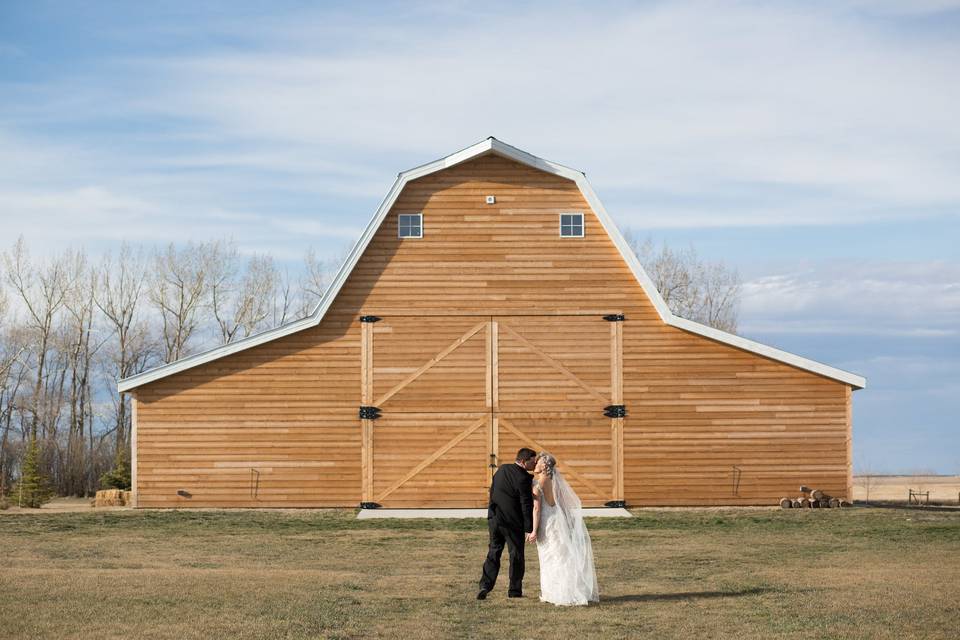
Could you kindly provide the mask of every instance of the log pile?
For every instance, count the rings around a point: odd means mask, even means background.
[[[780,505],[782,509],[797,508],[835,508],[852,506],[850,502],[834,497],[830,496],[821,490],[812,488],[805,486],[800,486],[801,495],[796,498],[785,497],[780,499]]]

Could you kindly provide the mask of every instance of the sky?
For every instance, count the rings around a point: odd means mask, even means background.
[[[7,247],[22,233],[35,254],[82,246],[94,254],[127,242],[160,243],[232,237],[244,253],[267,252],[283,263],[297,264],[308,247],[333,260],[353,244],[400,171],[441,157],[491,135],[537,155],[584,171],[619,227],[735,267],[744,281],[740,334],[867,377],[868,388],[854,393],[854,462],[858,472],[960,472],[960,0],[851,0],[780,2],[417,3],[205,2],[59,2],[0,0],[0,245]]]

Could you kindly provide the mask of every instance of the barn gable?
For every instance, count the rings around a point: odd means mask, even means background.
[[[865,380],[860,376],[691,321],[673,315],[607,213],[582,172],[536,157],[491,137],[463,150],[431,163],[401,173],[334,279],[327,293],[310,316],[266,332],[168,364],[120,381],[118,389],[125,392],[178,373],[319,325],[335,305],[346,304],[340,295],[349,281],[356,282],[361,274],[355,271],[391,212],[417,212],[431,196],[431,191],[418,192],[417,184],[429,176],[483,160],[506,161],[516,166],[508,172],[525,180],[520,188],[547,190],[542,201],[553,204],[549,212],[555,216],[557,203],[586,214],[589,226],[596,226],[604,231],[600,243],[609,243],[616,253],[616,259],[611,263],[609,249],[600,262],[582,261],[583,273],[615,275],[619,270],[629,273],[634,286],[624,285],[622,296],[643,300],[651,315],[666,325],[844,383],[854,388],[864,388]],[[573,286],[562,293],[567,301],[582,300],[586,310],[616,311],[617,299],[590,303],[591,289],[588,278],[581,282],[581,289]],[[540,270],[533,263],[525,273],[509,273],[506,279],[537,278],[547,287],[569,281],[573,275],[558,273],[554,263]],[[519,305],[535,308],[544,300],[510,298],[508,287],[499,297],[495,295],[487,302],[490,312],[517,310]],[[471,220],[460,219],[459,224],[474,225],[478,233],[496,238],[496,229],[489,229],[490,217],[479,210]],[[450,267],[476,270],[489,256],[478,255],[476,261],[452,260]],[[450,311],[450,282],[445,282],[445,290],[437,293],[445,302],[434,311],[441,313]],[[569,259],[584,252],[582,244],[569,251],[558,247],[557,259]],[[429,295],[429,283],[421,280],[418,295]],[[476,288],[478,282],[465,279],[459,283],[465,289]],[[393,300],[389,306],[394,312],[403,309],[402,301]],[[416,304],[417,313],[423,313],[430,302]],[[497,211],[511,208],[501,197]],[[458,248],[452,245],[447,248],[449,255],[457,256]],[[514,211],[509,215],[522,216],[532,212]],[[501,189],[505,184],[500,182],[489,186]],[[479,200],[484,194],[470,194]],[[453,185],[457,179],[454,175],[450,179]],[[604,248],[594,247],[603,254]]]

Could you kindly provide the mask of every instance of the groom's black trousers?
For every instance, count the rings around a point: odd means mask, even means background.
[[[488,519],[489,536],[489,547],[487,556],[483,566],[483,575],[480,582],[480,588],[487,591],[492,591],[500,571],[501,557],[505,544],[508,548],[509,562],[509,595],[522,595],[522,582],[524,574],[524,554],[525,534],[523,529],[501,526],[496,516]]]

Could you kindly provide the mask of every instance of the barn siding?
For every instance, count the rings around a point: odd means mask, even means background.
[[[484,156],[408,183],[320,325],[150,383],[138,389],[137,469],[140,506],[198,505],[243,506],[353,506],[360,501],[360,428],[356,413],[360,397],[360,315],[531,315],[624,312],[624,397],[629,413],[624,430],[625,496],[629,504],[757,504],[794,494],[800,483],[814,484],[835,495],[849,497],[849,386],[664,324],[573,182],[497,156]],[[424,238],[398,240],[396,214],[424,212]],[[558,212],[585,212],[586,238],[559,238]],[[250,467],[260,470],[260,486],[253,496]],[[741,470],[739,489],[734,490],[734,465]],[[192,492],[190,500],[175,496],[180,488]],[[484,204],[485,195],[496,195],[496,205]]]

